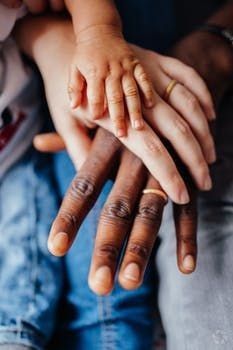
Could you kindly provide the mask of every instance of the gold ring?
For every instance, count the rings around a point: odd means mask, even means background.
[[[171,93],[174,88],[178,83],[176,80],[171,80],[166,89],[165,90],[164,95],[163,97],[165,101],[168,101],[169,97],[170,97]]]
[[[168,202],[168,198],[167,194],[163,191],[158,189],[148,188],[149,189],[145,189],[141,192],[144,194],[155,194],[161,197],[166,201],[164,202]]]

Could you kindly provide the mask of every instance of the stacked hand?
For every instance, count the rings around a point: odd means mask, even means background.
[[[157,131],[157,137],[149,125],[145,123],[145,129],[138,133],[129,127],[128,137],[121,139],[122,143],[138,155],[159,183],[147,173],[140,160],[125,150],[115,138],[101,129],[97,131],[93,144],[88,135],[87,123],[89,112],[88,104],[78,111],[70,110],[65,89],[65,81],[68,73],[63,68],[73,55],[72,39],[63,41],[62,34],[67,39],[67,32],[71,31],[69,26],[63,24],[56,37],[61,39],[61,44],[50,45],[51,52],[44,53],[41,49],[43,42],[39,40],[34,48],[35,57],[44,78],[48,101],[58,132],[62,136],[77,168],[89,153],[90,161],[86,162],[73,182],[66,196],[52,228],[49,243],[51,250],[58,255],[64,255],[74,240],[77,230],[96,198],[115,161],[120,159],[120,165],[115,184],[103,211],[98,231],[90,276],[90,284],[97,293],[106,294],[112,289],[118,256],[125,238],[131,230],[126,251],[120,270],[119,279],[124,288],[135,288],[141,283],[144,270],[158,230],[165,201],[158,191],[162,189],[177,203],[187,203],[187,193],[184,201],[184,185],[173,160],[164,146],[162,136],[169,140],[179,157],[189,170],[197,185],[202,188],[208,177],[208,173],[205,153],[204,142],[201,146],[193,126],[187,126],[184,115],[189,116],[188,108],[178,103],[176,97],[181,93],[191,110],[195,120],[203,126],[203,112],[206,119],[212,115],[212,105],[205,96],[205,102],[199,94],[202,85],[207,92],[204,82],[191,95],[186,87],[185,94],[182,85],[176,84],[168,102],[176,109],[172,108],[159,97],[153,108],[144,112],[153,129]],[[188,179],[190,203],[180,206],[175,205],[175,219],[177,231],[178,263],[181,271],[188,273],[194,270],[196,255],[196,217],[195,192],[192,180]],[[137,55],[143,54],[145,60],[144,65],[158,93],[162,94],[167,83],[159,85],[165,76],[156,70],[158,55],[138,49]],[[107,118],[97,122],[111,132],[112,128]],[[157,190],[157,194],[142,194],[142,189],[147,187]],[[188,55],[188,46],[184,40],[183,49],[180,45],[176,52],[184,52]],[[61,58],[52,65],[48,64],[48,56]],[[55,149],[63,147],[62,141],[56,135]],[[195,76],[194,71],[186,66],[186,77]],[[43,142],[44,148],[49,148],[46,139],[37,139],[37,144]],[[46,38],[54,42],[54,30],[51,30]],[[194,157],[196,142],[200,151],[198,159]],[[178,124],[185,123],[185,129],[174,127]],[[199,167],[205,175],[200,182]],[[205,138],[211,140],[207,125],[208,131]],[[80,145],[78,152],[75,146],[78,141]],[[178,134],[182,138],[180,144],[177,138]],[[125,176],[126,173],[131,176],[128,180]],[[177,186],[171,187],[174,180]],[[176,133],[175,139],[170,133]],[[169,73],[169,77],[177,78]],[[181,81],[187,86],[188,82]],[[171,125],[175,128],[171,131]]]
[[[166,202],[164,197],[159,194],[162,189],[158,181],[149,175],[139,158],[127,151],[114,136],[101,129],[97,131],[94,141],[89,137],[87,127],[82,124],[84,119],[81,113],[88,115],[88,107],[75,111],[70,109],[65,89],[65,81],[67,72],[63,68],[72,51],[70,45],[66,51],[62,43],[60,52],[52,52],[61,59],[51,68],[46,59],[39,59],[38,62],[44,79],[49,106],[57,129],[64,140],[67,148],[78,169],[88,155],[87,160],[81,168],[66,195],[57,217],[54,222],[49,239],[49,248],[56,255],[62,255],[66,253],[71,245],[84,218],[94,203],[113,166],[120,160],[120,165],[114,186],[104,207],[98,229],[89,282],[94,291],[101,294],[107,294],[112,288],[119,255],[125,238],[129,237],[128,243],[120,269],[119,280],[123,287],[129,289],[138,287],[142,281],[145,268],[155,241],[162,217],[163,209]],[[190,178],[187,184],[189,188],[190,203],[180,206],[174,204],[174,215],[177,231],[177,243],[178,263],[182,272],[189,273],[195,269],[196,259],[196,198]],[[169,166],[163,169],[164,155],[168,154],[160,140],[159,147],[147,147],[154,144],[155,135],[149,125],[142,132],[138,133],[131,128],[127,139],[122,140],[131,149],[141,152],[142,158],[151,162],[159,149],[160,160],[158,172],[163,170],[163,176],[168,176],[164,173],[169,170]],[[178,124],[181,119],[179,114],[158,97],[158,104],[149,112],[145,111],[151,119],[152,126],[158,112],[158,118],[162,115],[169,124],[169,117],[175,118]],[[37,137],[36,141],[37,147],[52,150],[60,149],[64,146],[61,139],[56,136],[52,139],[45,136],[44,138]],[[142,53],[151,76],[157,82],[157,60],[159,56],[150,52],[138,50],[138,54]],[[205,121],[202,109],[196,99],[192,99],[194,109],[199,121]],[[184,87],[177,85],[173,92],[178,98]],[[158,193],[142,194],[143,188],[153,188]],[[102,121],[105,128],[112,129],[107,118]],[[160,74],[160,81],[165,78],[166,74]],[[175,164],[171,157],[167,156],[171,164]],[[190,136],[180,134],[188,140]],[[195,74],[189,68],[187,73]],[[170,182],[174,181],[175,177],[171,176]],[[211,109],[208,103],[203,103]],[[135,140],[135,134],[140,138]],[[136,147],[140,141],[140,148]],[[206,86],[201,82],[201,87]],[[60,49],[59,44],[56,49]],[[191,129],[186,132],[191,133]]]

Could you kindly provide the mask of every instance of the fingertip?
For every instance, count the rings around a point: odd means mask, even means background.
[[[143,120],[141,119],[136,119],[138,120],[133,120],[132,123],[132,127],[136,130],[142,130],[144,128],[144,124],[145,125]]]
[[[67,252],[69,248],[69,238],[67,233],[63,232],[58,232],[53,238],[49,238],[48,241],[48,249],[51,254],[55,256],[60,257],[64,256]]]
[[[116,135],[116,137],[121,138],[128,136],[127,135],[126,129],[124,128],[118,128],[115,133]]]
[[[177,204],[182,204],[180,205],[188,204],[190,201],[190,197],[186,188],[185,188],[183,189],[182,189],[178,195],[177,202]]]
[[[37,135],[33,138],[33,145],[36,149],[40,151],[40,150],[44,148],[44,145],[43,136]]]
[[[111,293],[113,284],[113,281],[112,272],[109,266],[100,266],[95,272],[95,273],[90,274],[88,280],[88,284],[91,290],[96,294],[100,296],[105,296]]]
[[[196,268],[196,259],[191,254],[187,254],[184,258],[182,262],[179,266],[180,271],[184,274],[190,274],[194,272]]]
[[[118,280],[120,284],[124,289],[129,290],[133,290],[138,288],[141,284],[141,271],[140,267],[137,263],[131,262],[122,270],[120,272],[118,278]]]

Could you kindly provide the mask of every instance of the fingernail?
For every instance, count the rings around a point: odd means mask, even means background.
[[[129,280],[136,282],[138,282],[140,279],[141,272],[140,271],[139,265],[135,263],[131,263],[125,268],[124,273],[124,277]]]
[[[203,189],[207,191],[211,189],[212,187],[212,181],[209,175],[207,175],[204,181],[203,188]]]
[[[213,107],[211,115],[211,120],[215,120],[217,116],[216,117],[216,113]]]
[[[69,248],[69,238],[67,234],[68,233],[62,232],[59,233],[54,236],[56,237],[54,237],[48,241],[48,248],[51,253],[56,256],[62,256],[66,253]]]
[[[209,160],[208,158],[208,163],[211,164],[215,162],[217,158],[216,156],[216,152],[214,148],[212,148],[209,154],[209,158],[208,156]]]
[[[148,108],[152,108],[154,105],[155,104],[153,99],[149,100],[146,102],[146,107]]]
[[[102,266],[95,272],[94,279],[95,283],[100,284],[106,284],[106,285],[110,284],[112,280],[112,276],[111,269],[107,266]]]
[[[122,137],[126,136],[126,133],[124,129],[118,129],[116,133],[117,138],[118,137]]]
[[[195,267],[195,261],[193,256],[192,255],[188,255],[184,258],[183,263],[183,268],[188,271],[194,271]]]
[[[133,123],[133,128],[137,130],[141,130],[144,126],[144,124],[143,120],[135,120]]]
[[[190,200],[189,196],[186,190],[185,189],[182,193],[181,191],[180,198],[180,204],[187,204]]]

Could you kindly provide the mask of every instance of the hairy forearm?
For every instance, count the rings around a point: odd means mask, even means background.
[[[113,0],[75,0],[77,1],[69,0],[65,0],[66,5],[72,17],[75,34],[77,38],[83,31],[93,27],[110,26],[114,27],[121,32],[121,22],[120,17],[116,8]]]

